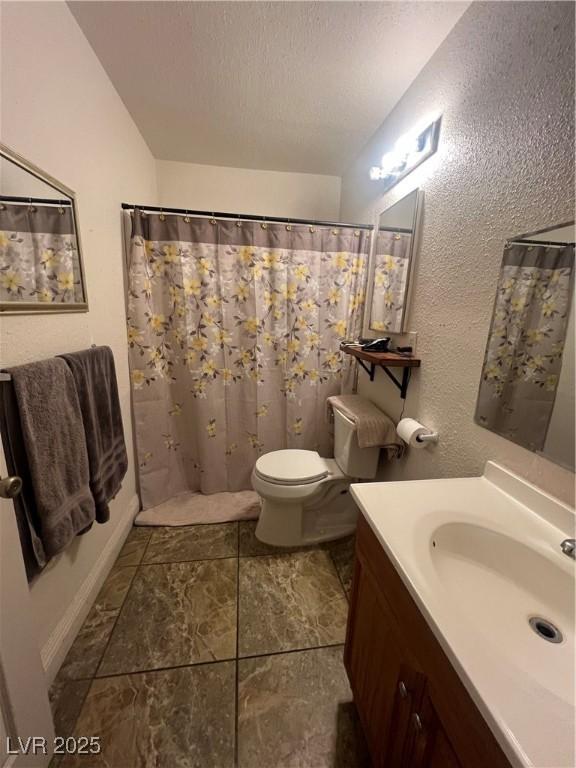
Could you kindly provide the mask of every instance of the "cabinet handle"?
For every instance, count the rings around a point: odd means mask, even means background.
[[[421,719],[418,713],[413,713],[412,716],[412,722],[414,727],[417,732],[421,732],[423,729],[423,727]]]
[[[406,686],[404,682],[400,681],[398,685],[399,695],[400,693],[401,698],[406,698],[408,695],[408,691]]]

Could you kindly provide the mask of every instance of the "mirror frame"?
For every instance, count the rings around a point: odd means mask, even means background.
[[[362,338],[378,338],[389,335],[402,335],[407,333],[406,320],[410,306],[412,293],[413,275],[416,251],[419,245],[420,233],[420,226],[423,208],[424,194],[419,187],[412,190],[378,213],[375,220],[373,241],[371,245],[368,264],[366,299],[362,327]],[[375,255],[380,216],[405,198],[416,192],[416,202],[412,224],[413,233],[408,254],[408,272],[406,280],[406,287],[404,304],[402,312],[400,330],[390,331],[377,331],[370,328],[370,319],[374,290]]]
[[[78,266],[85,302],[67,303],[15,302],[0,301],[0,315],[27,314],[47,314],[77,312],[88,312],[89,310],[85,273],[82,256],[82,249],[77,208],[77,200],[75,192],[4,144],[0,142],[0,156],[13,163],[36,178],[70,199],[71,203],[72,216],[76,237],[78,257]]]

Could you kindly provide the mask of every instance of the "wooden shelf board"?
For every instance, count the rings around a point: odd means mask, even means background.
[[[415,367],[420,367],[421,360],[417,358],[407,356],[392,352],[371,352],[363,350],[359,347],[341,346],[340,350],[355,357],[375,365],[390,367],[410,368]]]

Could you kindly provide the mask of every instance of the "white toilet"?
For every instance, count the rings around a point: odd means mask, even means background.
[[[315,451],[292,449],[273,451],[257,459],[252,475],[252,486],[261,498],[261,511],[256,530],[256,537],[263,542],[278,546],[296,546],[340,538],[353,532],[356,526],[357,510],[349,491],[350,483],[359,479],[373,479],[376,475],[380,448],[376,447],[362,449],[358,446],[355,424],[334,407],[334,459],[324,459]]]

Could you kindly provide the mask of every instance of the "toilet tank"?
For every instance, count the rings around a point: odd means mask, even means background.
[[[373,479],[376,475],[380,451],[379,447],[360,448],[358,444],[355,424],[337,409],[333,407],[334,419],[334,457],[340,469],[348,476],[361,479]]]

